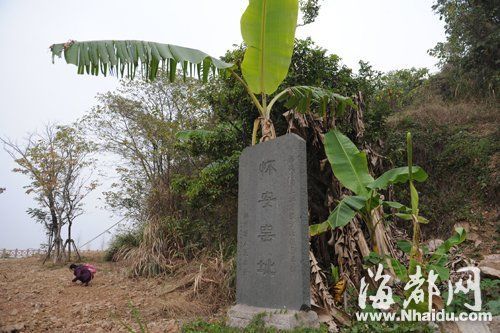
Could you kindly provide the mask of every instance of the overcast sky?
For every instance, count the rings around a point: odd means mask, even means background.
[[[48,48],[52,44],[69,40],[122,39],[142,39],[198,48],[214,56],[221,56],[234,44],[241,43],[239,20],[247,4],[247,0],[161,0],[156,1],[104,0],[0,0],[0,136],[21,142],[28,132],[40,129],[48,122],[66,124],[78,119],[94,105],[96,94],[117,88],[117,79],[108,77],[77,76],[75,66],[65,65],[61,60],[52,65]],[[436,61],[425,52],[444,39],[443,24],[431,10],[432,0],[323,0],[321,11],[315,23],[298,29],[297,36],[302,38],[310,36],[319,45],[340,56],[345,64],[355,69],[359,60],[369,61],[376,69],[384,71],[412,67],[427,67],[433,69]],[[0,197],[0,248],[38,248],[44,237],[43,229],[27,216],[26,209],[36,205],[21,187],[29,183],[26,176],[12,173],[13,163],[2,148],[0,152],[0,187],[8,188]],[[82,245],[118,220],[102,209],[99,193],[106,189],[102,188],[86,202],[87,213],[76,221],[74,228],[75,240]],[[100,248],[112,236],[108,234],[91,243],[91,248]]]

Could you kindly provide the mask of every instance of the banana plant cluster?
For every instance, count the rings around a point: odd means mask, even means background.
[[[425,246],[421,248],[422,253],[422,257],[419,262],[415,262],[414,259],[410,259],[410,267],[408,269],[394,258],[390,259],[399,280],[406,282],[409,280],[409,275],[414,274],[417,265],[421,267],[423,275],[427,275],[428,272],[432,270],[436,273],[441,281],[445,281],[449,279],[450,275],[450,270],[446,267],[448,262],[448,253],[453,247],[460,244],[466,240],[466,232],[463,227],[459,227],[454,230],[453,235],[436,248],[434,252],[430,253],[428,247]],[[402,251],[411,256],[413,244],[407,241],[399,241],[398,246]]]
[[[419,198],[414,182],[424,182],[428,177],[427,173],[421,168],[413,165],[412,156],[412,144],[411,133],[407,133],[407,158],[408,166],[391,169],[375,179],[370,175],[365,152],[360,152],[351,140],[336,129],[325,134],[325,151],[335,176],[345,188],[349,189],[353,194],[342,199],[331,213],[328,219],[322,223],[309,226],[311,236],[315,236],[332,229],[343,227],[359,215],[368,228],[372,240],[376,239],[374,234],[376,225],[384,221],[374,219],[372,212],[380,206],[397,211],[396,216],[409,221],[413,224],[413,237],[412,242],[400,241],[397,244],[400,249],[409,255],[410,261],[408,269],[401,262],[387,254],[372,252],[364,259],[370,264],[382,264],[387,268],[402,282],[407,282],[410,275],[416,273],[416,267],[420,266],[422,274],[426,276],[432,270],[436,273],[441,281],[449,280],[450,273],[447,267],[448,259],[448,253],[451,248],[463,242],[466,238],[466,231],[462,228],[456,228],[454,235],[441,244],[433,253],[429,253],[428,248],[420,246],[420,224],[430,222],[419,214]],[[379,191],[387,189],[389,185],[398,183],[409,183],[411,207],[406,206],[398,202],[392,201],[385,201]],[[416,309],[424,311],[428,308],[425,302]]]
[[[172,82],[175,78],[178,71],[182,71],[182,76],[196,77],[205,81],[219,74],[231,75],[245,87],[260,116],[255,120],[252,139],[252,143],[256,144],[259,125],[261,129],[261,141],[275,138],[276,134],[270,116],[273,105],[280,99],[289,107],[303,111],[316,106],[322,110],[326,110],[328,104],[341,111],[352,102],[347,98],[322,88],[303,86],[285,88],[271,98],[287,75],[292,56],[299,8],[298,0],[249,0],[249,4],[241,18],[241,32],[246,48],[241,67],[242,77],[237,72],[237,65],[217,59],[199,50],[175,45],[133,40],[76,41],[54,44],[50,47],[53,59],[64,55],[66,62],[78,66],[78,74],[105,75],[109,74],[134,79],[138,68],[145,79],[154,81],[160,69],[168,74]]]
[[[402,263],[395,258],[388,255],[381,256],[372,251],[369,256],[364,259],[367,266],[372,266],[381,264],[387,269],[389,262],[396,278],[404,284],[410,281],[410,275],[416,274],[417,266],[420,266],[420,274],[427,279],[432,270],[437,276],[436,283],[444,282],[450,279],[450,271],[448,267],[448,254],[451,249],[465,241],[466,237],[466,231],[462,228],[456,228],[453,235],[445,241],[431,253],[426,245],[417,249],[420,253],[418,259],[412,256],[414,249],[413,243],[408,241],[402,240],[397,242],[398,247],[405,253],[410,256],[410,264],[408,268]],[[420,312],[428,311],[429,307],[429,300],[427,296],[423,301],[417,304],[413,301],[409,302],[408,309]],[[439,295],[434,295],[433,302],[430,306],[440,310],[445,306]],[[412,288],[403,292],[406,298],[410,296]],[[427,288],[428,285],[426,281],[422,288]]]
[[[367,159],[365,152],[359,151],[352,141],[338,130],[334,129],[325,135],[325,151],[335,176],[343,186],[351,191],[354,195],[346,196],[339,202],[326,221],[310,226],[310,235],[314,236],[332,229],[345,226],[358,214],[366,224],[372,234],[376,224],[383,221],[373,221],[372,211],[380,206],[397,210],[396,215],[403,218],[414,217],[421,223],[427,223],[426,219],[414,213],[411,208],[394,201],[385,201],[379,192],[388,188],[391,184],[411,182],[415,181],[422,182],[426,180],[428,176],[424,170],[417,166],[410,166],[391,169],[375,179],[369,174]]]

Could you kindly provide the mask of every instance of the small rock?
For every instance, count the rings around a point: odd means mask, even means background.
[[[460,321],[462,322],[457,322],[457,325],[460,331],[460,333],[489,333],[491,332],[488,326],[488,322],[474,321]]]
[[[17,309],[13,309],[10,313],[11,316],[16,316],[18,314],[18,310]]]
[[[484,256],[484,258],[478,265],[482,273],[486,276],[496,278],[500,278],[500,254],[492,254],[490,255]]]
[[[488,326],[491,332],[493,333],[500,332],[500,316],[496,316],[494,317],[493,317],[491,322],[488,323]]]

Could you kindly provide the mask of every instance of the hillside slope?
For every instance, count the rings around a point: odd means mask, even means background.
[[[405,165],[405,132],[411,130],[414,140],[414,155],[415,163],[423,167],[430,174],[427,182],[418,185],[422,214],[432,221],[423,227],[423,233],[427,238],[446,237],[457,223],[469,227],[471,242],[467,242],[471,254],[498,252],[499,248],[500,159],[500,112],[496,103],[470,102],[447,103],[436,97],[431,96],[388,118],[388,134],[385,144],[386,154],[395,165]],[[406,190],[398,187],[396,192]]]

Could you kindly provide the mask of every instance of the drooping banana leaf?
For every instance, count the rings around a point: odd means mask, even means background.
[[[388,171],[383,174],[372,183],[368,185],[369,188],[376,189],[386,189],[389,185],[397,183],[406,183],[410,178],[409,171],[409,167],[398,167],[400,168],[395,168]],[[412,166],[412,179],[421,182],[425,181],[428,177],[427,173],[423,169],[418,166]]]
[[[424,224],[428,224],[429,222],[429,220],[422,216],[417,216],[413,214],[407,213],[397,213],[394,215],[404,220],[411,221],[413,220],[413,216],[416,216],[417,221],[420,223]],[[410,210],[411,212],[411,209]]]
[[[321,234],[329,230],[330,228],[328,221],[324,221],[324,222],[316,224],[310,225],[309,228],[309,233],[311,237]]]
[[[331,213],[326,221],[322,223],[313,225],[310,226],[310,235],[313,236],[318,235],[330,229],[333,229],[347,225],[356,215],[356,211],[346,204],[346,202],[342,200],[339,203]]]
[[[98,75],[100,71],[104,76],[109,73],[123,77],[134,78],[138,67],[142,70],[142,74],[149,80],[155,80],[159,67],[168,73],[173,82],[178,66],[182,69],[184,76],[189,75],[206,81],[210,73],[214,73],[218,71],[233,67],[233,64],[222,61],[199,50],[169,44],[132,40],[104,40],[102,41],[86,41],[82,42],[72,41],[62,44],[54,44],[50,47],[54,61],[55,56],[61,57],[63,52],[67,63],[77,65],[79,74],[86,74]]]
[[[285,107],[288,109],[295,109],[299,112],[304,113],[313,110],[318,110],[321,115],[325,115],[329,105],[334,109],[337,116],[341,116],[345,111],[347,106],[355,108],[356,106],[351,98],[335,93],[330,90],[318,87],[308,86],[294,86],[285,89],[280,95],[279,99],[285,101]]]
[[[313,236],[318,235],[325,232],[329,229],[333,229],[347,225],[356,215],[356,211],[362,209],[366,202],[366,198],[359,196],[350,196],[343,198],[331,213],[326,221],[322,223],[316,224],[310,226],[310,235]]]
[[[298,12],[298,0],[249,0],[249,4],[241,19],[241,33],[247,48],[241,65],[243,76],[252,92],[256,94],[264,93],[269,95],[275,91],[286,76],[289,68],[293,51]]]
[[[334,175],[341,183],[345,187],[349,189],[358,195],[367,196],[368,192],[366,187],[374,181],[372,176],[369,173],[366,155],[364,152],[360,152],[354,144],[344,135],[335,129],[328,132],[325,136],[325,151],[333,170]]]
[[[356,215],[356,211],[351,208],[345,201],[345,199],[339,202],[339,203],[331,213],[327,220],[329,224],[332,229],[344,226],[350,222]]]
[[[382,203],[383,206],[393,208],[397,210],[410,211],[411,213],[411,209],[404,205],[398,202],[392,201],[385,201],[385,199]]]

